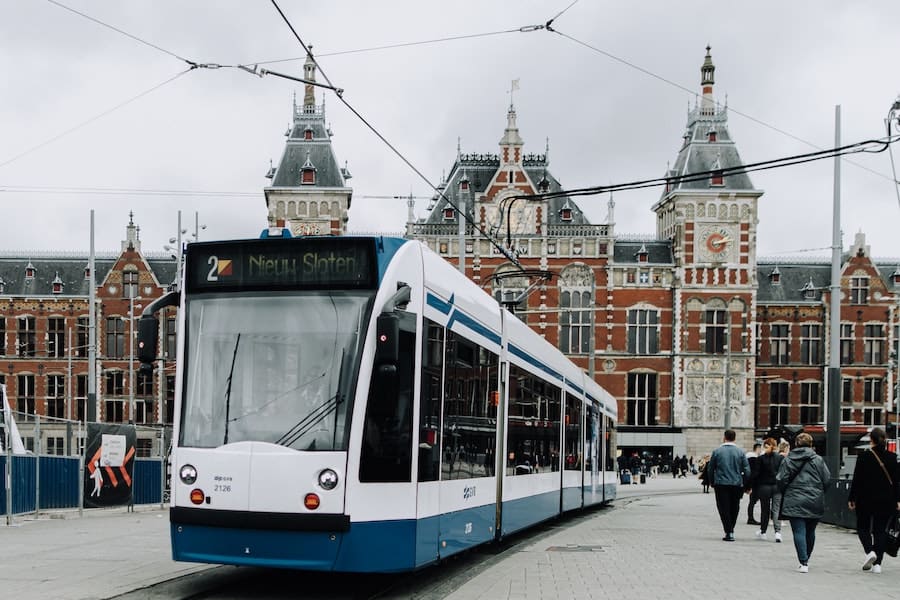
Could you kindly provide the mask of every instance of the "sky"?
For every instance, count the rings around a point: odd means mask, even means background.
[[[512,79],[520,82],[514,101],[525,152],[543,152],[549,140],[550,171],[568,189],[661,177],[677,155],[688,112],[700,90],[700,67],[709,43],[715,65],[715,99],[729,105],[729,129],[746,164],[835,146],[835,107],[840,105],[842,145],[886,136],[885,119],[900,90],[900,2],[823,0],[727,3],[704,1],[626,3],[589,0],[326,2],[278,0],[278,4],[344,99],[426,177],[424,181],[328,90],[316,90],[317,102],[325,102],[335,153],[353,174],[350,232],[401,233],[406,221],[406,201],[366,196],[430,196],[458,152],[496,153],[504,129]],[[272,76],[257,77],[234,66],[255,64],[300,78],[305,53],[272,2],[203,1],[0,0],[0,252],[88,251],[91,209],[95,214],[97,252],[118,251],[132,210],[144,251],[159,252],[177,232],[179,210],[186,239],[197,233],[201,240],[256,237],[266,225],[265,173],[282,155],[295,92],[302,99],[302,85]],[[765,191],[759,203],[758,256],[802,258],[831,255],[834,159],[750,174],[755,188]],[[840,164],[841,222],[845,250],[861,230],[876,257],[900,257],[900,208],[888,151],[850,156]],[[656,234],[652,207],[661,193],[656,188],[616,193],[615,223],[618,234]],[[592,223],[606,222],[608,195],[577,199]],[[187,61],[224,66],[189,70]],[[424,216],[427,199],[417,201],[416,217]],[[555,18],[551,30],[529,28]],[[441,39],[446,41],[382,48]]]

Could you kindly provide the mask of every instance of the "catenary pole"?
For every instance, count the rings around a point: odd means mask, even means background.
[[[826,462],[833,477],[838,477],[840,469],[840,450],[841,384],[840,354],[841,306],[841,262],[842,248],[840,218],[840,157],[835,155],[834,166],[833,216],[830,300],[830,349],[828,373],[828,392],[826,422]],[[835,143],[840,144],[841,115],[840,105],[835,105]]]

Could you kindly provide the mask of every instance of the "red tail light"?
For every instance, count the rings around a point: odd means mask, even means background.
[[[191,502],[198,505],[203,503],[205,499],[205,494],[200,488],[196,488],[191,491],[190,496]]]
[[[304,506],[310,510],[314,510],[318,508],[320,504],[320,500],[317,494],[310,493],[305,496],[304,501]]]

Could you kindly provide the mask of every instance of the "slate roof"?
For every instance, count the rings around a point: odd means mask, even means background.
[[[757,278],[758,282],[757,303],[817,303],[821,301],[822,293],[827,291],[831,284],[831,265],[829,259],[824,259],[820,262],[792,263],[776,261],[759,262],[757,266]],[[893,284],[893,274],[898,269],[896,263],[880,262],[875,265],[890,292],[900,293],[900,285]],[[777,269],[779,275],[780,283],[773,283],[772,273]],[[813,287],[812,297],[807,297],[806,293],[809,287]],[[843,260],[848,259],[845,253]]]
[[[792,304],[817,303],[821,301],[822,290],[827,290],[831,283],[831,263],[789,264],[777,263],[757,263],[757,279],[758,283],[757,298],[757,303],[788,303]],[[812,281],[813,292],[812,297],[807,297],[806,291]],[[774,284],[772,274],[777,269],[779,282]]]
[[[727,127],[727,107],[719,107],[713,115],[703,114],[698,106],[689,113],[687,126],[683,139],[683,143],[675,162],[667,175],[674,176],[683,176],[718,169],[725,169],[744,164]],[[747,173],[740,172],[732,175],[726,175],[723,179],[723,185],[713,185],[710,176],[692,181],[681,181],[672,186],[671,190],[755,190]],[[710,130],[716,133],[716,141],[710,141]],[[663,196],[668,194],[664,191]]]
[[[287,140],[284,152],[272,178],[272,187],[300,187],[313,189],[322,188],[346,188],[345,174],[338,163],[332,147],[330,130],[326,127],[324,105],[316,107],[313,111],[305,112],[294,103],[294,122]],[[300,171],[308,161],[316,170],[316,185],[300,185]],[[312,140],[305,139],[306,130],[312,131]]]
[[[458,156],[442,189],[445,197],[435,195],[433,208],[423,222],[430,224],[451,224],[457,222],[457,215],[451,220],[443,218],[443,209],[451,206],[446,197],[455,205],[459,206],[460,194],[460,182],[464,176],[468,178],[470,190],[469,198],[477,198],[484,193],[500,166],[499,156],[494,154],[465,154]],[[563,196],[548,199],[548,223],[552,225],[561,223],[577,225],[589,223],[578,205],[568,197]],[[563,191],[562,185],[548,169],[549,163],[545,154],[525,154],[523,158],[523,168],[535,186],[539,186],[540,182],[546,178],[549,193]],[[560,210],[568,204],[572,211],[571,220],[561,221]],[[471,200],[466,203],[466,213],[474,219],[474,204]]]
[[[55,255],[41,252],[40,256],[30,257],[26,255],[6,256],[0,255],[0,278],[3,282],[1,296],[47,297],[87,297],[89,293],[89,279],[85,277],[89,255]],[[176,260],[169,258],[150,258],[146,260],[161,285],[166,285],[174,281],[176,272]],[[116,263],[120,255],[116,253],[95,256],[95,280],[99,285]],[[58,294],[53,294],[53,283],[58,275],[63,285],[63,291]],[[34,278],[26,278],[26,270],[30,264],[34,269]]]
[[[663,265],[674,266],[674,259],[671,241],[663,240],[648,240],[644,241],[636,240],[616,240],[614,245],[613,254],[613,262],[616,264],[639,264],[639,259],[638,254],[643,249],[648,252],[647,262],[642,264]]]

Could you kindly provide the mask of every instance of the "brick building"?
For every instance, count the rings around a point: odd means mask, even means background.
[[[549,147],[542,153],[527,153],[517,127],[515,106],[510,106],[498,153],[464,153],[460,150],[423,220],[406,224],[410,236],[423,241],[500,299],[512,303],[519,316],[583,367],[619,400],[619,448],[701,456],[720,442],[724,425],[735,428],[743,445],[775,428],[802,426],[816,434],[823,430],[827,354],[829,265],[757,262],[758,203],[762,195],[745,172],[726,170],[743,164],[728,127],[728,109],[714,101],[715,69],[708,47],[701,70],[699,101],[689,113],[684,134],[667,177],[671,179],[652,209],[656,216],[657,235],[649,240],[616,232],[612,197],[605,224],[590,224],[571,196],[544,196],[564,189],[549,170]],[[846,350],[844,425],[848,446],[872,424],[885,424],[892,402],[893,377],[886,347],[895,344],[900,273],[893,265],[875,264],[859,238],[843,264],[842,355]],[[486,240],[479,229],[493,234],[526,270],[521,272],[503,252]]]
[[[90,270],[87,253],[13,253],[0,255],[0,383],[5,384],[12,408],[16,411],[27,449],[38,450],[33,424],[35,416],[41,417],[40,452],[59,455],[74,450],[73,430],[65,424],[85,420],[88,412]],[[174,360],[164,362],[151,374],[140,373],[135,362],[132,376],[131,309],[138,316],[141,308],[164,293],[175,279],[176,261],[167,255],[148,255],[141,250],[138,228],[131,219],[126,229],[126,237],[119,252],[98,254],[95,258],[96,379],[97,391],[95,410],[99,422],[127,422],[159,428],[173,421],[175,310],[163,320],[165,346]],[[138,453],[148,455],[157,436],[150,430],[139,432]],[[134,415],[129,413],[132,385],[135,403]]]

